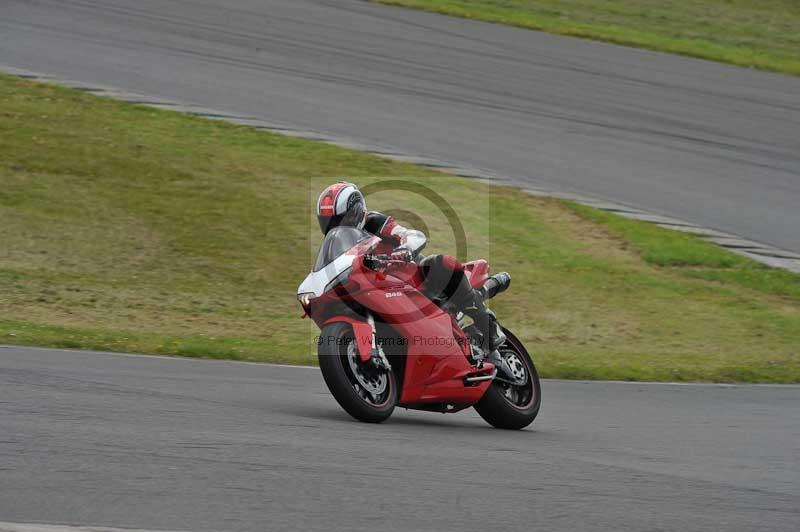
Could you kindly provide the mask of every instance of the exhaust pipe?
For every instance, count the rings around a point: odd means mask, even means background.
[[[481,382],[493,380],[497,374],[497,369],[495,368],[490,374],[476,375],[469,376],[464,378],[464,386],[472,386],[477,384]]]
[[[490,299],[503,292],[510,286],[511,278],[509,274],[505,272],[502,272],[490,277],[479,290],[481,297],[485,300]]]

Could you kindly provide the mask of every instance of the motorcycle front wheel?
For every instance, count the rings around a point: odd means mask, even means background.
[[[392,414],[398,399],[397,383],[393,371],[376,367],[371,361],[363,362],[360,358],[354,332],[349,323],[335,322],[324,327],[321,332],[318,347],[318,356],[319,364],[325,383],[339,405],[354,418],[363,422],[379,423],[385,420]]]
[[[519,430],[531,424],[538,414],[541,403],[541,387],[537,371],[531,358],[524,346],[511,332],[503,328],[507,340],[499,349],[500,355],[505,359],[515,376],[521,380],[524,375],[524,384],[516,385],[496,380],[492,382],[484,395],[474,408],[483,419],[496,428]]]

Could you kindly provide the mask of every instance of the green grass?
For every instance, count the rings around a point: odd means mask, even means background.
[[[800,74],[800,3],[794,0],[374,0],[382,3],[422,9],[452,15],[540,30],[558,34],[594,39],[696,57],[796,75]]]
[[[365,185],[399,178],[424,183],[448,199],[467,229],[469,256],[489,256],[495,271],[508,270],[514,277],[513,288],[492,302],[501,319],[527,343],[545,377],[721,381],[800,382],[800,276],[767,268],[691,237],[559,200],[538,198],[319,143],[94,97],[89,94],[0,76],[0,343],[35,345],[259,361],[315,363],[314,324],[302,319],[294,295],[320,239],[311,208],[322,184],[340,177]],[[431,236],[431,251],[451,252],[454,242],[446,219],[410,192],[370,195],[371,208],[417,211]]]
[[[725,281],[764,292],[800,299],[800,276],[785,270],[765,267],[746,258],[729,252],[718,246],[710,245],[693,235],[677,231],[666,230],[654,225],[640,223],[606,212],[576,204],[568,204],[572,210],[586,219],[603,223],[617,235],[632,245],[644,260],[651,264],[668,267],[680,267],[680,271],[687,276],[711,280]]]

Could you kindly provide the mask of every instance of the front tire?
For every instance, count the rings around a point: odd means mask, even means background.
[[[318,360],[323,377],[329,390],[341,407],[353,417],[362,422],[379,423],[387,419],[392,413],[397,402],[398,395],[396,379],[393,372],[375,367],[371,362],[362,362],[358,354],[358,348],[352,327],[348,323],[336,322],[323,327],[318,346]]]
[[[516,386],[500,381],[493,381],[482,398],[474,407],[477,412],[483,419],[496,428],[518,430],[530,425],[538,414],[541,403],[541,388],[538,373],[529,354],[522,343],[512,334],[503,327],[507,340],[499,349],[501,356],[512,362],[512,366],[516,371],[524,371],[527,375],[527,380],[524,385]]]

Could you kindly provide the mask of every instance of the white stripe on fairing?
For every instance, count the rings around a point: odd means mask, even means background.
[[[312,293],[317,297],[321,296],[324,292],[325,288],[335,277],[351,267],[357,255],[347,253],[340,256],[319,271],[311,272],[305,279],[298,288],[297,294],[308,293]]]
[[[138,529],[124,529],[102,526],[76,526],[58,525],[38,524],[22,523],[0,522],[0,532],[168,532],[166,531],[161,531]]]

